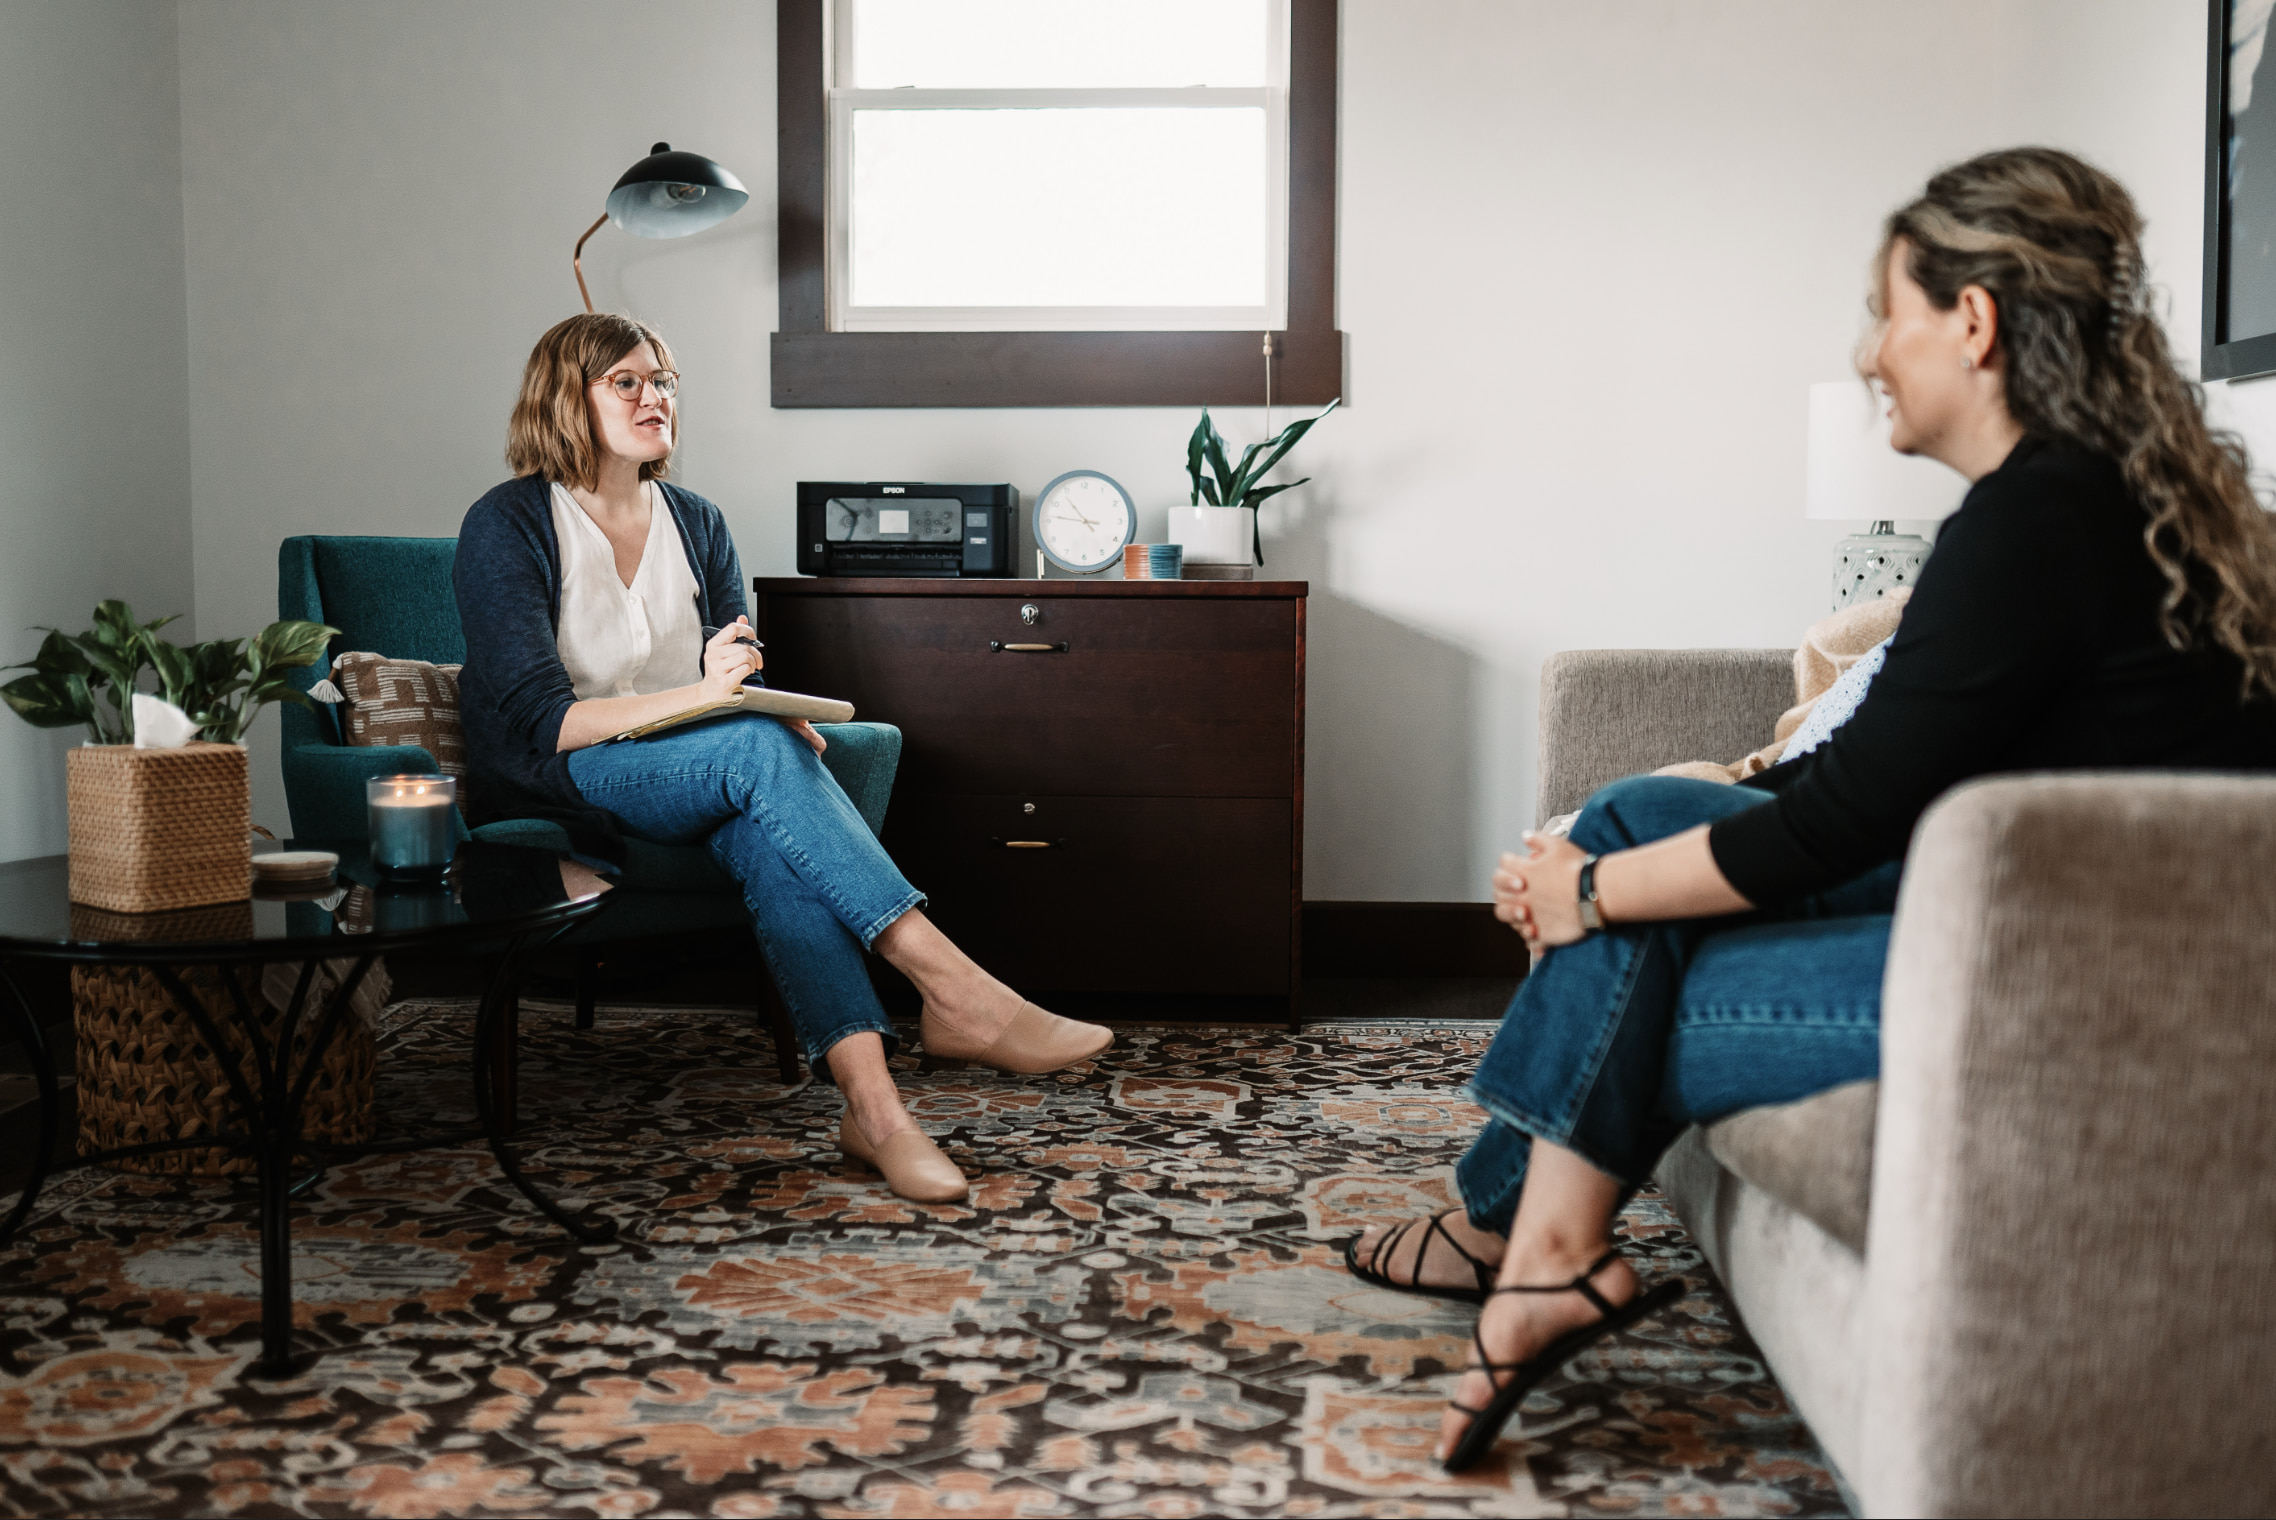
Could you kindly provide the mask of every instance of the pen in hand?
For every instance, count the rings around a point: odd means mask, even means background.
[[[765,646],[763,642],[745,631],[738,634],[734,643],[757,650],[763,650]],[[748,685],[758,677],[758,671],[754,668],[741,684]]]
[[[735,636],[732,642],[738,645],[761,651],[765,648],[764,643],[751,633],[747,624],[738,620],[739,625],[735,627]],[[706,625],[703,630],[706,641],[715,640],[718,634],[723,630]]]

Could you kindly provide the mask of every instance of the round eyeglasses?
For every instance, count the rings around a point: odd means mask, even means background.
[[[615,372],[594,383],[608,386],[622,400],[635,401],[641,396],[644,386],[653,386],[660,399],[669,400],[675,398],[679,385],[679,376],[674,371],[659,369],[645,376],[626,371]]]

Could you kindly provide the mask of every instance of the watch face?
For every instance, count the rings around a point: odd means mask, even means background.
[[[1098,570],[1113,562],[1134,536],[1135,512],[1127,493],[1112,479],[1093,471],[1074,471],[1057,478],[1040,495],[1034,515],[1038,543],[1052,560],[1067,569],[1082,571]]]

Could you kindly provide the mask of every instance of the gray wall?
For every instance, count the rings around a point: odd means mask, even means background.
[[[96,600],[125,597],[146,617],[193,610],[179,98],[175,7],[138,0],[8,1],[0,8],[0,341],[0,664],[29,657],[39,640],[32,624],[84,629]],[[39,731],[0,713],[0,861],[61,852],[65,847],[62,755],[79,731]]]
[[[2170,287],[2187,351],[2196,314],[2202,11],[2193,0],[1920,0],[1899,8],[1772,0],[1582,6],[1563,0],[1344,0],[1340,311],[1350,337],[1350,401],[1295,461],[1315,482],[1267,509],[1269,569],[1314,583],[1307,894],[1316,898],[1479,899],[1493,858],[1530,820],[1536,672],[1548,652],[1581,645],[1789,645],[1824,607],[1831,545],[1844,528],[1801,517],[1805,388],[1845,372],[1878,218],[1942,161],[2021,140],[2082,149],[2129,180],[2151,216],[2152,274]],[[739,0],[392,0],[384,6],[185,0],[178,8],[197,607],[208,629],[247,630],[271,615],[276,540],[296,532],[452,533],[465,506],[501,476],[502,422],[529,343],[577,304],[566,255],[615,176],[657,137],[719,157],[752,187],[751,209],[699,238],[647,244],[604,229],[587,260],[598,300],[657,322],[676,342],[687,378],[684,479],[721,503],[753,573],[789,572],[791,483],[823,476],[1012,480],[1029,491],[1068,467],[1103,468],[1134,490],[1147,537],[1180,497],[1185,410],[778,412],[767,407],[766,342],[774,321],[772,8]],[[283,821],[272,758],[256,750],[256,815]],[[1256,436],[1254,411],[1221,417],[1234,439]]]

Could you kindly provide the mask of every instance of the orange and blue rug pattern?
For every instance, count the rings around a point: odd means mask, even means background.
[[[525,1164],[555,1193],[621,1220],[621,1243],[577,1249],[535,1216],[477,1147],[383,1156],[336,1168],[300,1202],[294,1232],[301,1371],[282,1382],[251,1378],[258,1308],[251,1189],[86,1171],[53,1183],[38,1220],[0,1256],[0,1512],[12,1515],[1080,1517],[1840,1514],[1833,1479],[1678,1222],[1650,1192],[1623,1214],[1622,1241],[1647,1281],[1681,1275],[1692,1289],[1677,1308],[1587,1353],[1532,1395],[1492,1467],[1450,1480],[1428,1458],[1441,1404],[1466,1354],[1473,1308],[1365,1287],[1343,1272],[1339,1244],[1365,1224],[1449,1206],[1452,1163],[1481,1117],[1458,1096],[1492,1026],[1414,1022],[1269,1031],[1129,1030],[1100,1062],[1049,1078],[905,1071],[911,1109],[977,1183],[963,1205],[912,1205],[837,1156],[833,1089],[779,1086],[768,1041],[745,1011],[618,1009],[581,1034],[559,1012],[524,1013]],[[395,1007],[381,1032],[383,1121],[392,1132],[440,1126],[466,1114],[468,1009],[453,1002]]]

